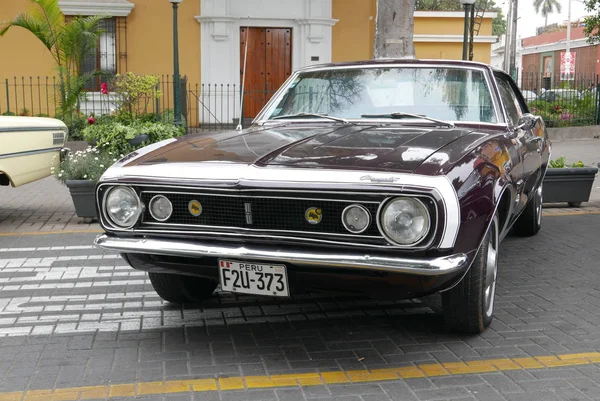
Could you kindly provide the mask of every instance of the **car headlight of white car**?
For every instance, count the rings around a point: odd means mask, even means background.
[[[104,208],[107,216],[113,224],[121,228],[130,228],[134,226],[138,220],[142,212],[142,204],[137,194],[132,188],[125,186],[116,186],[108,191],[105,196]]]

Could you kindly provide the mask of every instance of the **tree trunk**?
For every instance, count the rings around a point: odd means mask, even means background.
[[[414,18],[415,0],[377,0],[377,14],[375,30],[374,58],[414,58],[415,54],[413,40]]]

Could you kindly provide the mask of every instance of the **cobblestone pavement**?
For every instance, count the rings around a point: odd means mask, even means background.
[[[579,400],[600,399],[600,252],[596,233],[600,223],[600,215],[544,217],[543,229],[536,238],[507,238],[501,247],[496,316],[490,328],[480,336],[462,336],[445,330],[441,319],[438,296],[399,302],[315,295],[285,300],[262,299],[218,292],[203,305],[175,306],[161,301],[151,288],[145,274],[129,268],[119,256],[91,247],[94,233],[0,236],[0,401],[45,401],[91,399],[132,400],[342,400],[346,401],[415,400]]]
[[[76,216],[68,189],[51,176],[18,188],[0,187],[0,233],[7,232],[37,232],[78,231],[101,230],[96,222],[89,222]],[[552,158],[565,156],[569,163],[580,160],[589,165],[596,166],[600,160],[600,140],[580,140],[564,142],[554,142]],[[565,204],[546,205],[545,214],[600,213],[600,173],[596,179],[589,202],[583,204],[581,208],[572,208]],[[80,148],[82,144],[70,144],[71,148]]]

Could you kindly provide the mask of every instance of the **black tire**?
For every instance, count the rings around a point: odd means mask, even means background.
[[[543,201],[542,197],[543,195],[542,185],[541,183],[530,202],[526,205],[525,209],[514,224],[514,233],[519,236],[524,237],[534,236],[539,232],[541,228],[543,209],[542,205]]]
[[[485,237],[482,245],[475,257],[469,270],[459,283],[449,290],[442,293],[442,300],[444,319],[447,326],[454,330],[470,334],[478,334],[484,331],[490,324],[493,318],[495,291],[497,275],[497,262],[499,242],[499,219],[495,216]]]
[[[217,286],[217,283],[208,279],[197,277],[163,273],[155,273],[149,272],[148,274],[152,285],[154,289],[161,298],[169,302],[176,303],[198,303],[210,297]]]

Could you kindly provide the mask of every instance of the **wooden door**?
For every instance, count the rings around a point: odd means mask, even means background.
[[[241,28],[240,35],[240,83],[244,77],[244,63],[246,40],[248,41],[247,61],[244,91],[244,118],[253,119],[281,85],[291,74],[292,55],[291,50],[291,28],[279,28],[251,27],[249,28]]]

